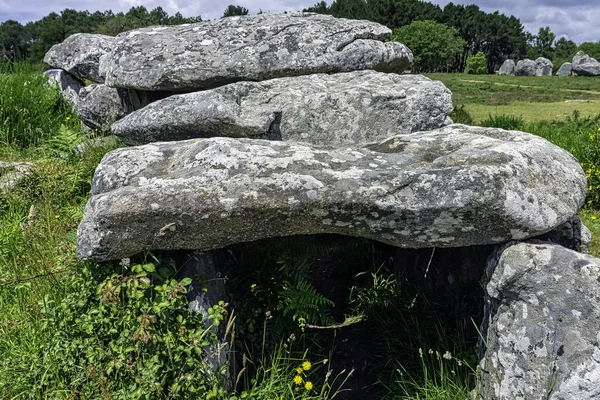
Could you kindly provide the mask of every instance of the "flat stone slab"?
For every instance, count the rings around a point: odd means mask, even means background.
[[[51,47],[44,57],[44,62],[55,68],[59,68],[64,70],[80,79],[87,79],[99,83],[103,83],[104,79],[99,72],[99,58],[111,50],[116,38],[109,36],[97,34],[82,33],[78,33],[70,36],[61,43]]]
[[[396,136],[375,144],[337,148],[288,142],[223,138],[197,139],[178,142],[164,142],[114,150],[107,154],[97,168],[92,184],[91,197],[78,230],[78,257],[98,261],[122,258],[152,249],[190,249],[207,250],[264,238],[306,234],[332,233],[367,238],[406,248],[435,247],[454,247],[505,242],[512,239],[522,239],[547,232],[568,220],[584,203],[588,183],[579,163],[571,154],[541,138],[521,132],[454,124],[434,131]]]
[[[486,289],[486,303],[488,310],[487,325],[486,352],[481,364],[481,386],[479,390],[481,398],[502,400],[523,399],[575,399],[580,400],[597,399],[600,392],[600,298],[600,260],[554,244],[536,243],[520,243],[504,249],[488,266],[490,274]]]
[[[113,132],[128,144],[142,144],[158,141],[166,141],[215,136],[242,137],[300,141],[318,144],[351,144],[378,141],[396,134],[430,130],[444,126],[445,119],[452,110],[452,94],[443,84],[420,75],[400,75],[369,71],[358,71],[346,73],[309,75],[297,77],[281,78],[258,82],[240,82],[205,91],[172,96],[156,101],[116,122],[112,128]]]
[[[391,30],[380,24],[363,20],[340,19],[325,15],[309,13],[291,13],[287,14],[265,14],[233,17],[200,23],[137,29],[119,35],[115,46],[109,56],[102,59],[102,72],[106,74],[106,84],[110,86],[152,91],[161,90],[186,90],[191,91],[208,89],[243,80],[259,81],[279,77],[370,69],[400,73],[406,69],[412,60],[412,54],[406,46],[397,42],[390,42]]]

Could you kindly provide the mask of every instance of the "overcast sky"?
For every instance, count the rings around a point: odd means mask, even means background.
[[[243,6],[249,9],[252,15],[260,10],[271,12],[298,11],[315,4],[318,0],[173,0],[0,0],[0,22],[10,19],[26,22],[37,20],[53,11],[58,12],[66,8],[94,11],[101,10],[125,11],[134,6],[143,5],[149,9],[160,6],[171,15],[179,11],[185,16],[194,16],[201,15],[204,20],[219,18],[228,4],[233,4]],[[514,15],[519,18],[527,30],[536,34],[539,28],[548,25],[557,37],[564,36],[578,43],[586,41],[600,41],[600,0],[454,0],[454,4],[476,4],[486,12],[499,11],[507,15]],[[450,1],[444,0],[432,0],[443,7]]]

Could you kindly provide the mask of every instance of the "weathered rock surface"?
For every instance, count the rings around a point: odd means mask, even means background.
[[[518,60],[515,71],[515,76],[535,76],[536,74],[537,69],[537,65],[535,61],[528,59]]]
[[[564,63],[563,63],[556,73],[557,76],[567,76],[571,75],[572,69],[572,65],[570,62],[566,62]]]
[[[503,63],[498,71],[499,76],[500,75],[514,75],[515,73],[516,66],[514,60],[510,59],[506,59]]]
[[[121,89],[111,88],[103,84],[94,84],[84,87],[80,92],[77,113],[82,122],[88,127],[94,130],[105,132],[109,132],[113,123],[134,110],[129,99],[129,95],[127,89]]]
[[[99,61],[100,57],[110,51],[116,42],[116,38],[104,35],[83,33],[78,33],[70,36],[61,43],[53,46],[46,54],[44,58],[44,62],[53,67],[63,69],[75,76],[81,79],[87,79],[99,83],[104,83],[104,78],[100,76],[99,69]]]
[[[69,74],[65,71],[60,69],[52,69],[42,73],[48,77],[48,82],[52,85],[56,85],[58,88],[64,100],[73,107],[76,107],[79,99],[79,93],[84,84],[80,80]]]
[[[488,272],[491,276],[486,286],[488,314],[487,345],[485,356],[481,363],[482,377],[480,395],[485,399],[549,399],[576,400],[597,399],[600,393],[600,332],[597,325],[600,320],[599,292],[600,260],[559,246],[541,243],[522,243],[506,248],[497,259],[491,259]]]
[[[563,224],[557,227],[551,231],[534,239],[536,239],[557,244],[569,249],[584,253],[588,253],[592,238],[592,232],[583,224],[578,215],[575,215]]]
[[[23,178],[30,174],[33,168],[33,164],[28,162],[10,162],[0,161],[0,195],[14,190],[19,184]]]
[[[584,53],[583,51],[578,51],[573,58],[572,63],[572,71],[573,75],[588,76],[600,76],[600,62]]]
[[[113,125],[113,132],[128,144],[139,144],[157,141],[166,141],[215,136],[242,137],[300,141],[318,144],[351,144],[382,140],[395,134],[435,129],[444,126],[447,115],[452,111],[452,93],[441,83],[419,75],[400,75],[369,71],[359,71],[329,75],[322,74],[276,79],[259,82],[240,82],[205,91],[167,97],[130,114]]]
[[[78,256],[83,259],[98,260],[117,259],[151,249],[190,249],[207,250],[262,238],[306,234],[331,233],[368,238],[404,248],[453,247],[497,243],[540,235],[567,221],[583,205],[587,188],[585,175],[576,159],[567,152],[538,137],[521,132],[454,124],[437,130],[397,136],[364,147],[354,146],[335,148],[287,142],[223,138],[200,139],[178,142],[165,142],[115,150],[106,155],[96,170],[89,202],[78,230]]]
[[[403,72],[412,60],[412,54],[406,46],[397,42],[389,42],[391,30],[380,24],[363,20],[340,19],[325,15],[309,13],[292,13],[288,14],[265,14],[225,18],[212,21],[176,26],[143,28],[120,34],[111,55],[102,59],[102,70],[106,75],[106,83],[110,86],[144,90],[195,90],[208,89],[243,80],[259,81],[278,77],[372,69],[388,72]]]
[[[539,57],[535,60],[536,66],[536,70],[535,75],[538,76],[552,76],[553,63],[548,59],[543,57]]]

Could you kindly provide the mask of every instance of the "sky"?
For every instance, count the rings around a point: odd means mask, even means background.
[[[126,11],[133,6],[143,5],[150,10],[160,5],[170,15],[180,12],[187,17],[201,15],[204,20],[219,18],[229,3],[248,8],[252,15],[260,10],[267,12],[300,11],[315,4],[319,0],[0,0],[0,23],[11,18],[23,23],[38,20],[51,12],[59,12],[67,7],[78,10],[99,11],[111,10],[115,12]],[[558,38],[563,36],[578,43],[589,41],[600,42],[600,30],[597,25],[600,20],[600,0],[454,0],[454,4],[475,4],[487,12],[498,11],[506,15],[513,15],[520,19],[527,31],[536,34],[540,27],[549,26]],[[431,2],[444,6],[449,0],[432,0]]]

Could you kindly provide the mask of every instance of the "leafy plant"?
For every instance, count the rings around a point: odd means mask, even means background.
[[[46,328],[54,332],[53,338],[43,350],[45,358],[54,360],[60,382],[46,380],[45,384],[69,387],[71,392],[80,394],[87,398],[174,398],[194,396],[210,399],[224,396],[223,381],[228,372],[208,364],[205,358],[205,349],[217,341],[215,329],[223,318],[211,318],[211,323],[202,320],[201,315],[189,311],[185,293],[191,279],[174,279],[174,265],[146,263],[133,265],[130,269],[118,266],[96,286],[93,274],[106,275],[88,268],[81,273],[70,275],[75,291],[66,296],[60,304],[46,303],[42,309]],[[212,311],[213,315],[226,313],[221,304]]]
[[[486,56],[483,52],[479,51],[478,53],[469,55],[466,61],[465,71],[464,72],[468,74],[487,74],[488,70],[487,69],[487,61]]]

